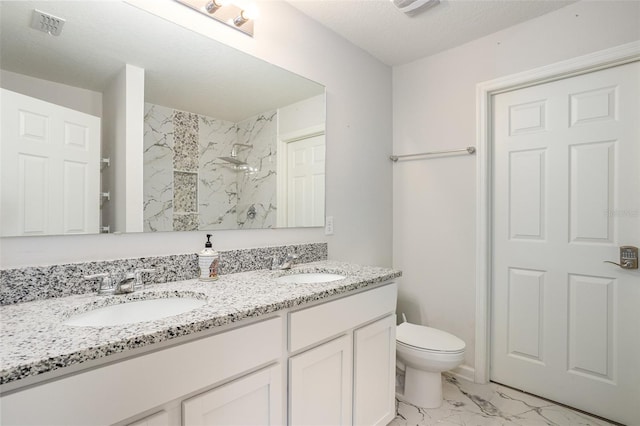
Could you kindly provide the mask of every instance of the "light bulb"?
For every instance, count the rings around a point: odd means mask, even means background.
[[[241,26],[249,20],[255,20],[259,13],[257,6],[254,4],[248,4],[245,8],[241,10],[240,15],[236,17],[233,21],[234,24],[239,27]]]
[[[215,13],[217,10],[229,3],[230,0],[211,0],[206,3],[204,7],[205,11],[211,14]]]

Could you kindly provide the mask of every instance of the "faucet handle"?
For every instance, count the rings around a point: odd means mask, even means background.
[[[273,255],[271,259],[271,270],[274,270],[279,269],[279,262],[278,257],[277,255]]]
[[[87,275],[83,277],[83,280],[91,280],[101,278],[100,284],[97,291],[99,295],[100,294],[110,293],[113,292],[113,281],[110,273],[100,273]]]
[[[297,253],[287,253],[286,257],[284,258],[283,263],[288,264],[290,265],[287,267],[290,267],[299,257]]]
[[[151,273],[156,271],[156,269],[152,268],[142,268],[134,270],[133,274],[135,277],[135,286],[140,288],[143,289],[145,288],[144,280],[142,278],[142,273]]]

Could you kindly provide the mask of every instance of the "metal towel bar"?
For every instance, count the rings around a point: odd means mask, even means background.
[[[441,151],[428,152],[412,154],[400,155],[391,155],[390,158],[393,162],[397,162],[401,158],[413,157],[418,156],[423,156],[436,155],[452,153],[465,152],[469,154],[473,154],[476,152],[476,148],[472,146],[462,149],[449,150]]]

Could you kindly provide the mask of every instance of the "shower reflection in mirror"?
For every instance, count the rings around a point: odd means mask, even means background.
[[[308,117],[312,117],[317,109],[322,113],[306,121],[324,132],[324,111],[314,107],[325,103],[323,94],[287,107],[261,113],[237,122],[181,111],[149,103],[145,103],[144,162],[144,231],[183,231],[198,230],[272,228],[282,226],[321,226],[324,214],[324,134],[320,144],[316,143],[311,149],[300,143],[283,143],[280,129],[293,130],[300,135],[298,139],[305,140],[305,129],[287,129],[291,114],[306,111]],[[290,153],[277,154],[279,143]],[[291,176],[287,179],[278,179],[278,173]],[[278,159],[286,163],[286,167],[277,167]],[[321,199],[322,203],[315,202],[315,207],[309,203]],[[320,159],[322,164],[311,165]]]

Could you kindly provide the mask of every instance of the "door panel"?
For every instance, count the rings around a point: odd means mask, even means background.
[[[246,376],[188,399],[182,403],[183,411],[183,426],[225,425],[230,426],[283,425],[282,400],[282,379],[281,366],[277,364]]]
[[[607,278],[569,274],[569,304],[568,308],[569,334],[568,361],[569,372],[588,376],[599,379],[613,381],[614,337],[614,327],[613,320],[616,316],[614,303],[616,288],[616,280]]]
[[[314,425],[323,426],[330,425],[334,426],[351,425],[352,421],[352,341],[350,335],[345,335],[295,356],[289,359],[289,425]]]
[[[529,270],[510,268],[509,273],[508,304],[509,308],[508,321],[508,348],[509,354],[542,362],[543,347],[544,299],[544,271]]]
[[[637,62],[630,64],[497,95],[493,102],[494,182],[491,379],[625,424],[640,424],[640,372],[637,362],[640,356],[640,271],[625,270],[602,261],[617,260],[620,245],[640,245],[640,66]]]
[[[395,313],[354,331],[354,391],[353,422],[354,426],[386,426],[395,416],[395,367],[396,341],[395,337],[396,325],[396,318]]]

